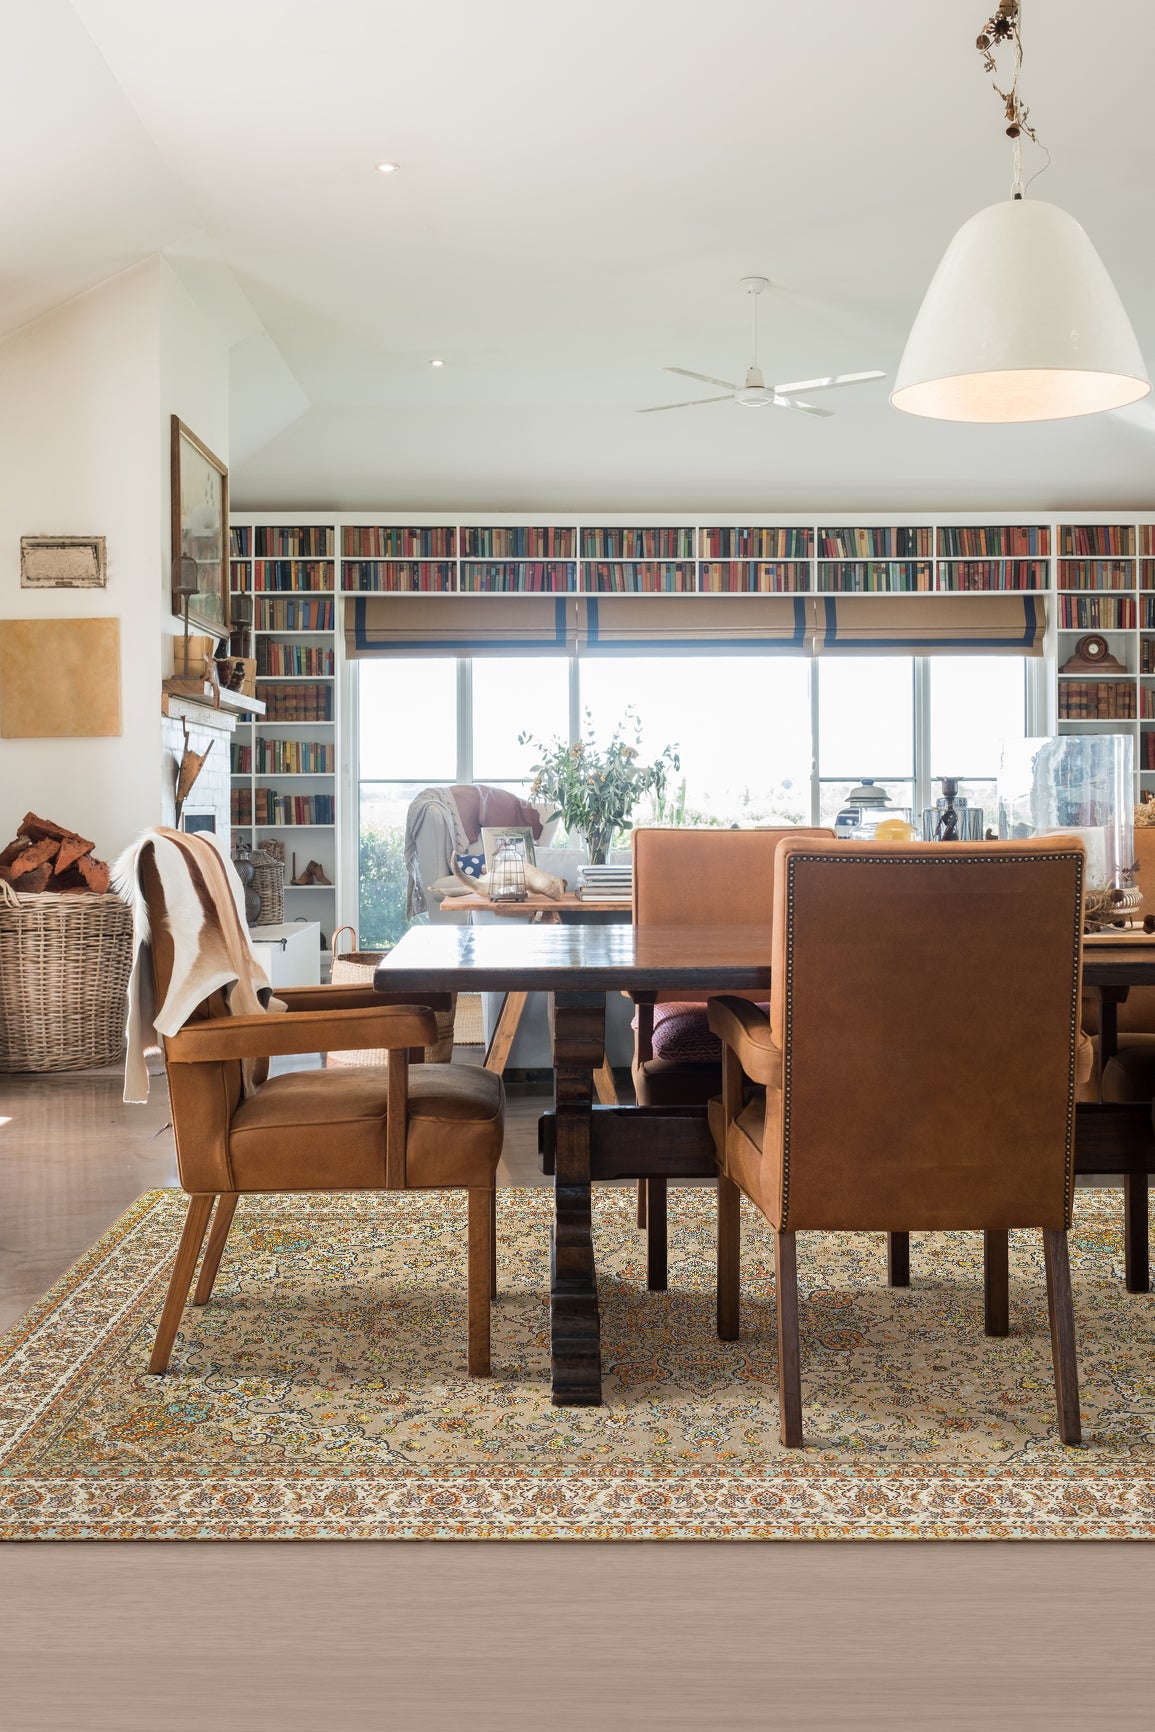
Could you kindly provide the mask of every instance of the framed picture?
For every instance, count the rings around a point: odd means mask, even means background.
[[[173,611],[182,615],[186,599],[190,625],[219,639],[229,633],[228,482],[226,466],[174,415],[171,420],[172,568]]]
[[[71,536],[24,536],[20,538],[21,588],[73,588],[106,587],[106,541],[104,536],[81,537]]]
[[[524,840],[526,864],[536,865],[536,861],[533,832],[529,826],[499,826],[497,827],[482,827],[481,833],[487,870],[492,870],[499,843],[505,838],[509,837]]]

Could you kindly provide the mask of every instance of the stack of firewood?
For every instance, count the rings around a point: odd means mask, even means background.
[[[93,856],[94,843],[75,832],[29,812],[19,827],[16,838],[0,851],[0,878],[21,894],[48,892],[105,894],[111,889],[109,865]]]

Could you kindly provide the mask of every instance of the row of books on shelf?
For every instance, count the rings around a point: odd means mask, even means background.
[[[1058,563],[1057,586],[1059,590],[1126,590],[1135,588],[1134,564],[1126,561],[1088,560],[1068,560],[1060,559]]]
[[[331,561],[276,559],[267,560],[257,558],[249,565],[234,563],[233,588],[240,591],[251,590],[254,595],[269,592],[318,592],[333,591],[335,587],[335,563]]]
[[[935,588],[933,565],[928,561],[847,561],[836,563],[818,563],[818,591],[827,593],[930,592]]]
[[[284,525],[231,525],[230,530],[230,557],[245,559],[253,556],[291,559],[315,557],[332,557],[334,553],[334,533],[329,525],[288,526]]]
[[[257,674],[263,677],[311,675],[332,676],[335,670],[334,650],[324,647],[282,643],[273,639],[259,639],[257,643]]]
[[[1133,525],[1111,523],[1099,525],[1059,525],[1059,552],[1061,556],[1095,556],[1099,555],[1133,557],[1137,550],[1143,554],[1150,554],[1154,547],[1152,525],[1143,525],[1137,529]]]
[[[1060,678],[1058,693],[1058,717],[1064,720],[1099,719],[1134,719],[1136,715],[1135,686],[1125,681],[1084,681]]]
[[[521,558],[570,559],[579,554],[587,558],[694,558],[696,534],[699,558],[808,558],[814,555],[845,558],[1002,557],[1047,557],[1051,551],[1051,532],[1048,524],[886,525],[757,525],[659,526],[487,525],[342,525],[340,550],[346,558]],[[332,525],[232,525],[229,550],[232,558],[306,559],[335,557],[335,535]],[[1064,557],[1155,556],[1155,524],[1059,524],[1058,553]]]
[[[1090,630],[1123,630],[1134,629],[1136,622],[1136,601],[1130,597],[1094,596],[1077,596],[1063,595],[1058,600],[1058,624],[1061,629]]]
[[[261,696],[266,704],[265,721],[331,721],[333,717],[333,688],[331,684],[302,683],[295,685],[271,684],[262,689]]]
[[[335,615],[334,601],[331,597],[320,599],[277,599],[256,597],[254,623],[257,630],[295,632],[330,632],[334,629]]]
[[[335,772],[334,749],[331,744],[312,741],[271,740],[258,738],[255,747],[234,741],[231,748],[231,772],[235,775],[250,775],[255,768],[257,774],[308,775],[327,775]]]
[[[575,590],[577,585],[577,566],[575,562],[558,561],[486,562],[462,560],[459,572],[459,588],[461,592],[567,593]]]
[[[311,825],[329,826],[335,824],[335,798],[331,795],[288,795],[269,789],[233,788],[231,796],[231,820],[234,825],[257,825],[273,827],[291,827]]]
[[[1155,729],[1142,734],[1140,742],[1140,768],[1146,770],[1155,770]]]

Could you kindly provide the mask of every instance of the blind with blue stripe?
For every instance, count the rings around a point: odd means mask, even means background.
[[[559,656],[828,655],[1042,655],[1046,620],[1043,597],[1013,594],[693,596],[681,595],[578,596],[417,594],[348,597],[345,601],[345,647],[350,659],[390,656]]]

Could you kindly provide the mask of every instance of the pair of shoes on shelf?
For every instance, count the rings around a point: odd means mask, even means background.
[[[310,861],[299,875],[295,871],[295,854],[293,859],[294,873],[290,881],[293,886],[321,885],[328,886],[332,884],[332,880],[328,878],[321,864],[315,861]]]

